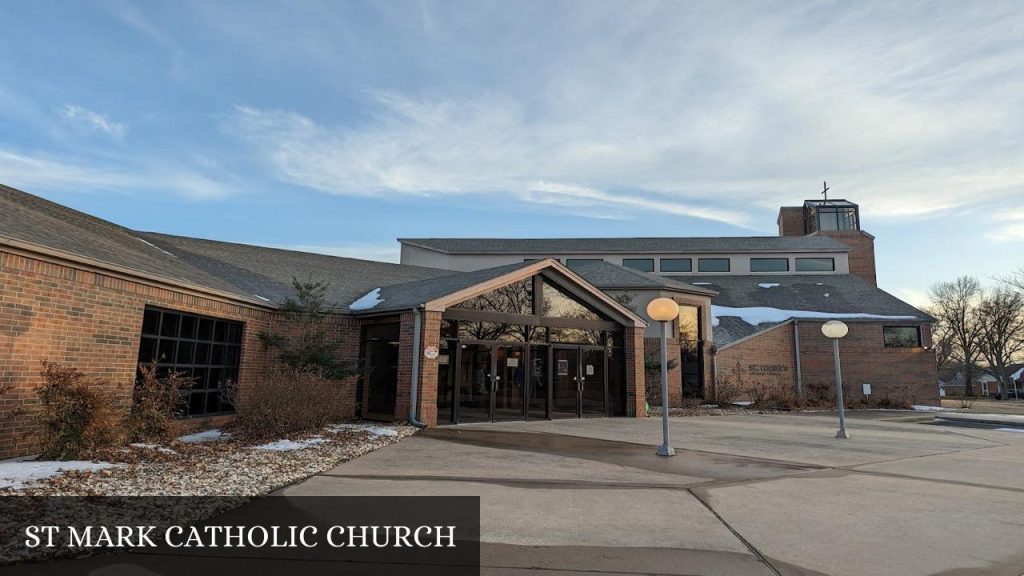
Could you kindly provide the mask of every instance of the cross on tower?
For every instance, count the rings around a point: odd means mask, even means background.
[[[827,204],[828,198],[827,194],[829,190],[829,188],[827,185],[827,181],[823,181],[823,189],[821,193],[822,194],[824,195],[824,200]]]

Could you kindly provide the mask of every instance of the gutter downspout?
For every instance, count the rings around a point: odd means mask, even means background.
[[[423,429],[427,426],[418,420],[418,396],[420,365],[420,352],[421,342],[422,320],[421,311],[419,307],[413,308],[414,322],[412,371],[412,381],[410,399],[411,404],[410,409],[409,420],[410,424],[417,428]]]
[[[802,398],[803,396],[802,374],[800,350],[799,324],[799,320],[794,319],[793,324],[794,345],[795,357],[796,388],[798,397]]]

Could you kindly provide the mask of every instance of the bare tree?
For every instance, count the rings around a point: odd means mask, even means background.
[[[980,357],[984,330],[979,318],[978,305],[982,295],[982,289],[978,279],[968,276],[962,276],[951,282],[938,282],[930,288],[929,293],[932,305],[928,312],[938,320],[935,331],[938,340],[943,341],[948,345],[951,358],[963,367],[965,384],[965,395],[973,395],[973,377]]]
[[[988,363],[993,374],[997,378],[1000,397],[1004,399],[1011,383],[1008,367],[1019,354],[1024,351],[1024,293],[1001,287],[997,287],[985,294],[978,306],[979,322],[982,328],[981,352]]]

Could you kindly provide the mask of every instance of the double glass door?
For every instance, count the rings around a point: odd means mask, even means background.
[[[517,420],[525,419],[526,397],[526,378],[525,347],[521,345],[466,343],[460,346],[460,354],[458,386],[458,422]]]
[[[552,350],[553,375],[551,418],[568,418],[606,415],[606,354],[604,348],[577,346],[566,347],[553,345]]]

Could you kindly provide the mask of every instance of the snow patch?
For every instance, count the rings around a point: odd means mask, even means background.
[[[749,406],[753,404],[753,402],[749,401],[735,401],[731,404],[738,406],[745,407]]]
[[[833,313],[817,311],[795,310],[789,310],[766,307],[753,307],[737,308],[724,306],[712,305],[712,317],[738,317],[748,324],[753,325],[782,322],[792,318],[815,319],[874,319],[897,320],[917,320],[917,316],[883,315],[864,313]]]
[[[392,427],[379,425],[343,423],[329,426],[325,430],[336,433],[346,431],[367,432],[374,436],[381,437],[397,437],[399,434],[398,430]]]
[[[225,440],[231,437],[231,435],[222,431],[219,428],[206,431],[187,435],[179,437],[177,440],[184,443],[195,443],[217,441]]]
[[[701,285],[699,286],[708,285],[712,285],[712,283],[710,282],[692,282],[689,284],[694,285]]]
[[[348,306],[350,310],[366,310],[374,308],[383,301],[380,297],[381,288],[375,288],[375,289],[366,294]]]
[[[950,409],[945,408],[937,406],[923,405],[913,405],[912,408],[914,411],[929,412],[937,412],[950,411]]]
[[[291,440],[285,439],[276,441],[253,447],[252,449],[259,450],[275,451],[282,452],[300,450],[309,448],[329,441],[321,436],[315,436],[301,440]]]
[[[711,325],[714,327],[718,327],[720,323],[720,321],[718,317],[713,316],[711,320]]]
[[[780,286],[780,284],[778,283],[760,283],[757,285],[761,288],[772,288]]]
[[[5,488],[20,489],[30,484],[59,474],[66,471],[94,471],[113,467],[114,464],[103,462],[77,461],[30,461],[21,459],[0,461],[0,489]]]
[[[1001,428],[997,428],[994,430],[998,431],[1009,432],[1024,433],[1024,428],[1003,427]]]
[[[134,448],[146,449],[153,450],[164,453],[169,454],[178,454],[175,450],[156,444],[138,443],[133,443],[129,445]]]

